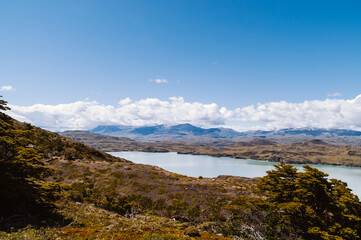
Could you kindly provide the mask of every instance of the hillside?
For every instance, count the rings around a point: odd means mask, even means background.
[[[117,158],[99,151],[73,140],[13,119],[0,112],[0,118],[2,138],[13,139],[22,139],[13,146],[19,149],[27,149],[37,154],[40,162],[34,163],[47,169],[52,169],[52,173],[46,176],[44,185],[51,183],[56,186],[57,200],[51,210],[52,214],[40,214],[29,211],[34,205],[24,205],[24,208],[12,209],[7,212],[1,212],[1,229],[22,228],[29,225],[48,227],[44,236],[57,236],[61,238],[94,239],[100,236],[104,237],[113,234],[121,239],[136,239],[151,235],[155,236],[166,236],[171,239],[187,239],[187,235],[182,234],[187,227],[217,220],[220,216],[221,206],[232,199],[247,192],[247,185],[255,180],[236,177],[221,177],[213,179],[204,179],[192,178],[168,172],[153,166],[135,164],[124,159]],[[40,233],[36,229],[20,232],[14,235],[9,235],[0,232],[0,239],[22,238]],[[211,228],[212,224],[206,224],[202,235],[203,239],[219,238]],[[59,220],[50,220],[55,213]],[[0,147],[8,149],[3,140]],[[201,214],[205,215],[204,219],[200,218]],[[14,195],[22,193],[14,191]],[[10,132],[15,135],[8,135]],[[118,231],[119,227],[123,230]]]
[[[60,134],[76,140],[102,151],[137,151],[160,152],[176,152],[184,154],[209,155],[219,157],[228,157],[245,159],[266,160],[274,162],[280,162],[304,164],[326,164],[352,166],[361,166],[361,147],[357,146],[353,146],[333,145],[318,139],[314,139],[302,142],[290,143],[280,143],[264,139],[257,139],[246,141],[237,141],[239,142],[221,140],[203,141],[198,143],[184,142],[143,142],[137,141],[127,138],[120,138],[79,131],[67,131]]]
[[[319,139],[328,143],[339,145],[348,145],[361,146],[361,132],[352,130],[340,129],[330,129],[308,128],[300,128],[296,129],[292,128],[284,129],[270,131],[250,131],[242,133],[245,138],[256,138],[267,139],[281,143],[306,141],[314,139]]]
[[[345,183],[334,179],[329,180],[325,174],[313,168],[305,166],[305,172],[299,172],[292,165],[280,164],[264,178],[250,179],[240,177],[222,176],[215,178],[193,178],[171,173],[157,167],[132,163],[128,160],[113,157],[76,141],[13,119],[0,112],[0,177],[1,205],[7,207],[0,210],[0,239],[151,239],[155,240],[178,239],[323,239],[358,239],[361,234],[361,204]]]
[[[249,141],[253,139],[265,139],[278,142],[279,143],[290,143],[308,141],[316,138],[332,144],[341,145],[350,145],[361,146],[361,132],[357,131],[341,129],[322,129],[302,128],[296,129],[290,128],[271,131],[254,131],[240,132],[227,128],[211,128],[207,129],[194,126],[190,124],[181,124],[172,126],[162,125],[137,127],[117,125],[113,125],[99,126],[93,129],[89,130],[89,132],[118,137],[126,137],[134,140],[150,142],[162,141],[185,142],[198,142],[221,141],[229,142],[240,141]]]

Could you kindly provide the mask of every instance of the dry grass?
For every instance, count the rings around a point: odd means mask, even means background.
[[[58,202],[58,206],[62,215],[73,220],[70,224],[62,227],[44,228],[36,229],[32,228],[28,228],[15,232],[10,233],[0,232],[0,239],[13,240],[23,239],[32,240],[59,239],[99,239],[129,240],[138,239],[169,240],[182,239],[187,240],[195,238],[184,235],[184,231],[189,225],[167,218],[150,215],[139,214],[129,218],[120,215],[97,207],[91,204],[85,203],[75,203],[71,201]],[[201,236],[195,239],[231,239],[210,233],[203,230],[202,225],[198,226]]]

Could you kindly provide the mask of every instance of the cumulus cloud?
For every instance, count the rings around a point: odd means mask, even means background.
[[[123,99],[118,102],[119,105],[126,105],[132,102],[132,100],[131,99],[127,97],[128,98]]]
[[[275,129],[286,128],[302,128],[306,127],[321,128],[339,128],[361,130],[361,95],[360,95],[353,99],[332,99],[320,100],[306,101],[299,103],[290,103],[283,101],[248,106],[241,109],[236,110],[237,114],[237,118],[243,121],[257,122],[266,124],[265,128],[271,128]]]
[[[0,89],[0,91],[11,91],[15,90],[12,86],[8,85],[4,85],[6,86],[1,86]]]
[[[120,106],[103,105],[95,101],[79,101],[67,104],[51,105],[38,104],[26,107],[10,105],[12,109],[9,113],[18,120],[29,122],[33,124],[50,130],[57,131],[72,129],[90,129],[100,125],[110,125],[114,124],[140,126],[143,125],[168,124],[189,123],[201,126],[216,125],[224,124],[225,120],[231,117],[232,113],[225,108],[219,108],[216,103],[210,104],[204,104],[196,102],[185,102],[182,97],[173,97],[166,101],[163,101],[156,98],[148,98],[133,102],[128,98],[124,99],[119,102]]]
[[[168,81],[164,78],[158,78],[154,79],[150,79],[149,81],[157,83],[157,84],[168,83]]]
[[[50,130],[57,131],[72,129],[90,129],[100,125],[114,125],[112,124],[139,126],[145,125],[190,123],[199,126],[228,126],[240,130],[295,128],[311,127],[316,128],[339,128],[361,130],[361,94],[353,99],[333,99],[305,101],[298,103],[290,103],[285,101],[264,103],[231,110],[224,107],[219,107],[216,103],[208,104],[196,102],[187,102],[181,97],[172,97],[165,101],[155,98],[149,98],[133,101],[128,98],[120,100],[118,106],[104,105],[94,101],[80,101],[66,104],[50,105],[38,104],[26,107],[10,105],[12,109],[9,113],[15,118]]]

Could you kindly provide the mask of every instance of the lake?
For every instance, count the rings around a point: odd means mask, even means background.
[[[168,171],[193,177],[199,177],[199,176],[212,178],[221,175],[229,175],[247,177],[261,177],[266,175],[266,171],[272,169],[275,163],[261,160],[243,159],[237,159],[226,157],[215,157],[203,155],[197,155],[179,154],[172,152],[162,153],[125,151],[123,152],[107,152],[114,156],[124,158],[133,162],[138,163],[158,166]],[[336,178],[348,183],[348,185],[353,191],[353,193],[361,197],[361,168],[326,165],[310,165],[328,174],[330,178]],[[294,164],[295,166],[299,167],[303,165]]]

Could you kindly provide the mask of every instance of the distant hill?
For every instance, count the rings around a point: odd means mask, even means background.
[[[324,129],[300,128],[296,129],[292,128],[286,128],[288,129],[284,129],[272,131],[255,131],[247,132],[254,135],[262,136],[260,135],[269,136],[282,136],[299,135],[303,135],[315,137],[320,137],[318,136],[327,137],[332,137],[353,136],[361,136],[361,132],[359,131],[340,129]]]
[[[257,138],[266,139],[272,140],[280,143],[295,142],[306,141],[311,140],[316,138],[325,141],[329,143],[340,145],[361,145],[361,132],[359,131],[340,129],[330,129],[308,128],[296,128],[298,129],[290,128],[271,131],[251,131],[242,133],[244,138],[249,139]]]
[[[238,132],[232,129],[226,128],[209,128],[209,129],[197,127],[190,124],[180,124],[172,126],[162,125],[135,127],[119,125],[106,125],[100,126],[88,131],[94,133],[118,137],[126,137],[134,140],[151,142],[162,141],[195,142],[200,142],[216,140],[230,140],[234,141],[258,139],[266,139],[280,143],[306,141],[317,138],[329,143],[345,145],[361,145],[361,132],[359,131],[340,129],[324,129],[302,128],[296,129],[292,128],[270,131],[262,131],[262,130],[242,132]]]

